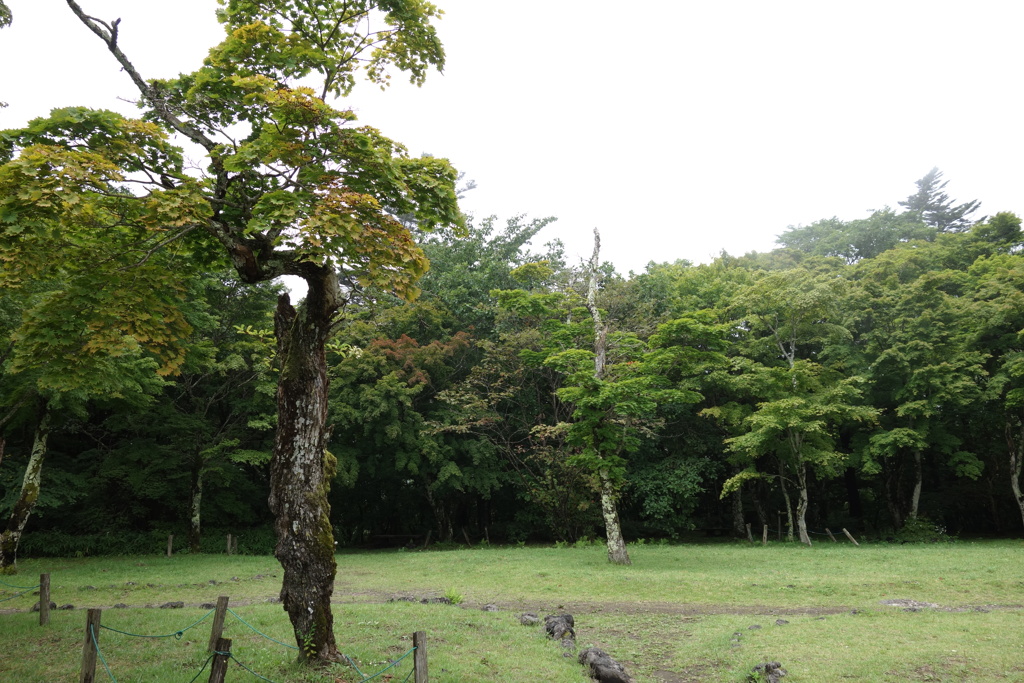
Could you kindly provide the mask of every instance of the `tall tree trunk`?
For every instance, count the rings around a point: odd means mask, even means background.
[[[997,533],[1004,531],[994,484],[994,477],[986,475],[985,480],[986,490],[993,526]],[[991,475],[990,468],[986,468],[986,474]]]
[[[1021,476],[1024,469],[1024,418],[1013,421],[1007,419],[1005,426],[1005,433],[1010,459],[1010,481],[1015,501],[1019,508],[1022,518],[1024,523],[1024,493],[1022,493]]]
[[[743,503],[741,490],[742,486],[735,488],[731,495],[732,507],[732,522],[734,533],[740,537],[744,537],[746,533],[745,521],[743,513]]]
[[[22,533],[38,499],[41,481],[41,472],[47,448],[47,444],[50,428],[50,414],[46,402],[41,400],[37,425],[34,435],[32,448],[23,479],[21,493],[15,503],[6,527],[0,534],[0,574],[12,574],[17,572],[16,563],[17,551]]]
[[[809,504],[806,463],[801,460],[796,466],[799,491],[796,519],[800,542],[810,546],[811,542],[807,529],[806,515]]]
[[[605,525],[607,550],[609,563],[630,566],[631,562],[621,530],[617,508],[615,487],[606,470],[602,470],[600,474],[602,483],[601,498],[601,507]]]
[[[769,521],[767,511],[765,505],[765,495],[766,489],[764,479],[758,479],[751,482],[750,490],[752,501],[754,506],[760,527],[769,526]]]
[[[602,467],[599,473],[601,481],[601,505],[605,526],[608,555],[609,561],[615,564],[630,565],[631,563],[619,522],[619,516],[617,510],[617,488],[606,469]],[[607,351],[607,341],[608,327],[603,324],[600,312],[596,304],[597,280],[597,272],[600,247],[599,231],[595,227],[594,234],[595,246],[589,265],[589,273],[587,293],[587,308],[593,318],[595,337],[595,377],[599,380],[604,378]]]
[[[326,449],[327,432],[328,384],[325,345],[337,306],[332,304],[329,289],[321,279],[307,278],[309,289],[305,300],[297,312],[286,293],[280,297],[275,315],[275,334],[277,338],[280,373],[277,394],[278,422],[270,474],[270,507],[274,514],[277,539],[275,555],[284,569],[280,597],[291,621],[301,657],[307,659],[340,660],[333,631],[333,616],[330,603],[337,569],[328,495],[336,468],[336,460]]]
[[[203,489],[202,466],[201,457],[197,452],[196,457],[197,462],[193,464],[190,480],[189,518],[190,522],[188,538],[190,553],[199,553],[201,546],[201,505]]]
[[[438,532],[437,540],[440,542],[452,542],[454,533],[451,516],[444,502],[436,499],[430,486],[430,482],[424,479],[425,494],[429,505],[433,513]]]
[[[883,483],[886,502],[892,521],[894,531],[899,531],[903,525],[903,520],[900,491],[900,486],[899,465],[895,464],[892,458],[884,458],[882,461],[883,477],[884,481]]]
[[[922,454],[920,449],[914,449],[913,453],[914,459],[914,465],[915,481],[908,514],[908,519],[916,519],[918,515],[919,502],[923,486],[923,471]]]
[[[788,490],[785,481],[785,471],[784,464],[780,463],[780,471],[779,482],[784,501],[787,523],[787,541],[793,542],[794,538],[794,522],[792,505]]]
[[[844,475],[844,481],[846,486],[849,516],[860,520],[863,516],[863,509],[856,469],[852,467],[846,467]]]

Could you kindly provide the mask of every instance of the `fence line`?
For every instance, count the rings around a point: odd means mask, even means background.
[[[198,625],[215,612],[211,609],[201,618],[189,626],[177,631],[168,634],[156,635],[149,635],[139,634],[123,631],[103,625],[101,625],[101,628],[129,636],[145,638],[165,638],[174,637],[177,641],[182,638],[184,632]]]
[[[117,682],[100,650],[96,633],[92,623],[88,623],[87,626],[92,643],[96,654],[103,665],[104,668],[109,677],[116,683]]]
[[[0,579],[0,584],[1,584],[10,588],[19,589],[23,589],[32,590],[40,586],[38,584],[30,587],[22,586],[18,586],[10,584]]]
[[[227,608],[227,612],[231,614],[239,621],[253,631],[266,639],[274,642],[288,648],[298,650],[298,647],[285,643],[263,633],[247,622],[230,608]]]
[[[39,587],[38,583],[37,585],[26,589],[21,592],[4,598],[0,598],[0,603],[15,599],[29,593]]]
[[[95,682],[95,671],[97,658],[113,683],[117,681],[100,649],[98,630],[103,629],[131,637],[146,638],[174,638],[179,641],[185,632],[199,625],[218,610],[210,610],[202,617],[188,626],[167,634],[150,635],[134,633],[103,625],[101,621],[101,609],[89,609],[88,613],[80,683],[91,683]],[[376,679],[397,666],[411,655],[415,654],[412,667],[403,680],[407,682],[413,675],[415,683],[425,683],[427,679],[425,632],[420,631],[413,634],[413,647],[378,672],[368,675],[362,672],[351,657],[342,655],[349,666],[357,672],[362,683]],[[213,635],[217,636],[216,646],[189,683],[194,683],[212,661],[211,681],[223,681],[227,661],[232,660],[247,672],[266,683],[275,683],[258,673],[242,662],[230,650],[232,640],[219,637],[218,626],[215,619]],[[239,621],[254,632],[266,639],[295,650],[299,648],[273,638],[261,632],[232,610],[226,607],[227,597],[222,597],[219,602]]]
[[[44,626],[49,623],[50,601],[50,573],[42,573],[40,577],[39,583],[32,587],[16,586],[0,580],[0,584],[12,588],[24,590],[14,595],[0,599],[0,603],[15,599],[24,595],[38,588],[39,590],[39,600],[38,604],[40,616],[39,619],[40,626]]]

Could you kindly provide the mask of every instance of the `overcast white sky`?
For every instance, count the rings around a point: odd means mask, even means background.
[[[562,238],[572,259],[590,255],[593,227],[601,229],[604,257],[624,272],[641,271],[649,261],[707,261],[723,250],[733,254],[769,250],[786,227],[833,216],[853,220],[913,193],[915,181],[936,165],[944,172],[950,195],[959,200],[981,199],[981,214],[1009,210],[1024,215],[1024,128],[1021,124],[1024,4],[1015,0],[802,2],[656,0],[637,4],[599,0],[435,0],[447,14],[438,26],[449,60],[443,74],[432,74],[423,88],[407,86],[402,78],[385,94],[366,83],[347,102],[361,118],[411,149],[446,157],[478,183],[463,205],[476,216],[558,216],[536,241]],[[98,40],[74,19],[63,0],[6,0],[14,13],[14,25],[0,32],[0,99],[11,105],[0,111],[0,128],[14,127],[55,107],[79,104],[133,111],[117,97],[133,98],[133,86]],[[107,19],[122,18],[120,45],[147,78],[193,70],[222,33],[213,16],[216,0],[79,0],[88,13]]]

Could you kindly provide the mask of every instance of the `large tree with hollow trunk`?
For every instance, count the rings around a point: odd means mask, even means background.
[[[326,98],[348,95],[362,67],[370,80],[385,86],[391,70],[403,70],[418,84],[430,68],[442,66],[444,54],[431,23],[440,13],[425,0],[222,0],[218,15],[228,34],[197,70],[170,80],[146,80],[117,44],[121,23],[92,17],[76,0],[66,0],[69,8],[100,39],[138,90],[143,120],[131,120],[109,112],[66,109],[10,135],[1,151],[12,191],[1,208],[8,224],[18,224],[19,240],[53,240],[55,224],[73,232],[134,231],[135,265],[151,264],[156,253],[173,251],[183,267],[228,258],[244,282],[258,283],[290,274],[306,281],[307,297],[296,307],[285,294],[279,301],[274,322],[279,354],[278,428],[271,468],[271,507],[276,516],[276,554],[284,569],[281,597],[304,658],[337,659],[330,602],[336,570],[327,496],[335,465],[327,449],[327,379],[324,347],[349,299],[370,285],[410,299],[427,264],[406,224],[421,230],[462,224],[455,193],[456,173],[443,158],[409,158],[404,148],[369,127],[357,126],[352,112],[332,106]],[[167,141],[172,136],[206,155],[202,174],[186,173],[182,150]],[[113,205],[133,207],[119,212],[116,224],[106,218]],[[119,272],[131,278],[129,265]]]

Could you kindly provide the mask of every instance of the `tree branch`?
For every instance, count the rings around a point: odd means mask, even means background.
[[[109,24],[86,14],[76,0],[66,0],[67,4],[80,20],[84,24],[95,34],[106,43],[107,47],[131,78],[142,95],[152,106],[158,115],[171,127],[208,151],[212,151],[216,146],[215,142],[196,128],[182,121],[172,113],[167,103],[141,75],[117,45],[119,19]]]
[[[163,247],[183,237],[200,227],[198,224],[193,226],[183,229],[156,244],[152,247],[136,262],[118,269],[121,272],[135,268],[144,264],[151,258],[154,253]]]

